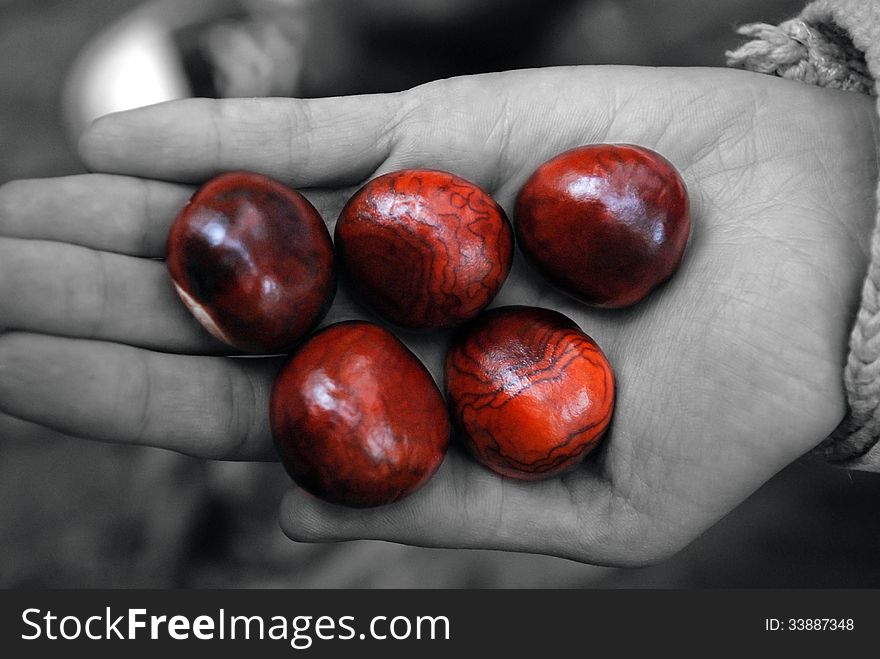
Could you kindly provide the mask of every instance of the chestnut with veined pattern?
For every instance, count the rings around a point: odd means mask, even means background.
[[[179,296],[202,325],[217,338],[245,352],[258,353],[277,352],[289,347],[310,331],[328,311],[336,290],[336,272],[332,242],[325,224],[316,209],[298,192],[265,176],[244,172],[234,172],[217,176],[203,185],[180,212],[170,228],[167,243],[167,267]]]
[[[452,174],[438,170],[414,169],[389,173],[371,180],[352,197],[341,212],[335,231],[336,247],[352,288],[365,303],[386,320],[409,329],[450,328],[473,318],[493,300],[509,273],[513,251],[513,231],[503,210],[488,194],[476,185]]]
[[[540,166],[522,187],[515,204],[514,219],[518,243],[522,251],[536,268],[555,285],[585,303],[601,307],[618,308],[636,303],[673,275],[681,263],[690,233],[689,201],[685,184],[672,164],[659,154],[644,147],[621,144],[594,144],[573,149],[557,156]]]
[[[498,473],[515,479],[534,480],[556,476],[575,467],[598,446],[611,420],[615,396],[615,386],[612,368],[599,346],[570,319],[560,313],[542,308],[512,306],[490,310],[464,328],[447,353],[445,364],[445,387],[453,423],[465,444],[477,460]]]
[[[413,493],[428,481],[443,461],[451,429],[442,395],[425,367],[389,330],[365,321],[344,321],[319,331],[300,346],[278,375],[271,395],[270,416],[272,432],[281,461],[294,481],[309,492],[330,502],[354,507],[369,507],[392,503]]]

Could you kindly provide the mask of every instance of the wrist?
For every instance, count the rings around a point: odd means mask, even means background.
[[[876,93],[875,81],[880,73],[880,2],[859,0],[817,0],[806,7],[800,16],[777,27],[759,24],[744,26],[740,32],[756,39],[727,54],[729,64],[825,87],[830,87],[872,95]],[[842,466],[880,471],[880,448],[876,445],[880,432],[880,230],[877,225],[877,211],[874,192],[877,184],[876,113],[872,112],[869,124],[862,120],[853,122],[853,131],[861,131],[872,148],[871,179],[873,185],[863,191],[863,199],[871,201],[864,212],[846,212],[839,215],[848,234],[853,262],[842,266],[860,268],[863,278],[856,312],[852,315],[848,354],[843,378],[848,402],[847,414],[835,431],[815,449],[814,453]]]

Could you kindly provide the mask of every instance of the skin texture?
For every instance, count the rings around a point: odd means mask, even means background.
[[[393,506],[363,510],[332,506],[293,486],[281,506],[281,528],[295,540],[315,542],[367,538],[432,546],[487,548],[540,552],[596,563],[633,565],[660,560],[692,541],[779,471],[819,443],[844,418],[845,400],[841,375],[874,220],[877,172],[874,99],[741,71],[603,66],[527,70],[445,80],[397,94],[315,99],[188,100],[101,118],[85,135],[79,148],[93,175],[13,183],[0,189],[0,392],[2,413],[76,435],[107,441],[159,446],[205,457],[229,459],[275,459],[268,419],[268,396],[279,360],[224,358],[175,297],[160,258],[169,222],[199,181],[232,169],[258,170],[304,191],[325,218],[336,218],[353,191],[375,176],[404,168],[433,167],[455,172],[487,189],[510,214],[518,191],[539,164],[571,148],[588,143],[637,143],[661,152],[678,168],[690,191],[695,226],[687,256],[675,277],[637,306],[612,312],[585,306],[553,288],[517,255],[496,304],[550,307],[571,318],[594,338],[614,365],[617,386],[614,421],[600,447],[581,467],[558,478],[525,484],[500,477],[452,449],[434,478],[420,491]],[[437,332],[406,335],[405,342],[439,380],[447,345]],[[327,322],[364,317],[343,284]]]
[[[517,198],[515,216],[518,245],[534,266],[554,284],[587,304],[602,307],[617,308],[634,304],[671,276],[680,265],[690,232],[689,202],[684,182],[671,163],[654,151],[639,146],[600,144],[570,150],[541,165],[524,185]]]
[[[343,209],[335,230],[336,245],[356,295],[389,322],[411,329],[446,328],[458,325],[474,317],[491,302],[508,276],[512,261],[513,234],[505,213],[491,197],[477,186],[449,173],[431,170],[415,169],[386,174],[371,181],[355,194]]]
[[[278,453],[292,479],[307,491],[330,502],[358,508],[389,504],[412,494],[429,480],[443,461],[450,433],[450,426],[443,400],[432,378],[418,359],[389,331],[370,323],[355,321],[331,325],[309,339],[282,369],[274,386],[271,401],[271,424]]]
[[[568,318],[552,310],[515,306],[491,310],[466,327],[450,348],[445,361],[445,387],[452,418],[464,442],[479,461],[501,475],[522,480],[535,480],[556,476],[575,467],[598,445],[611,420],[614,402],[614,380],[611,367],[600,348]]]
[[[199,189],[178,215],[170,229],[167,244],[167,267],[180,297],[195,316],[215,337],[245,352],[263,353],[283,350],[296,342],[315,326],[328,310],[336,292],[336,273],[330,236],[317,210],[300,194],[278,182],[256,174],[237,172],[215,177]]]

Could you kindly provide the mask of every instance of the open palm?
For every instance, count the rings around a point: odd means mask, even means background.
[[[636,564],[664,557],[693,539],[775,473],[830,434],[846,410],[841,379],[848,327],[864,265],[876,168],[871,104],[867,99],[746,73],[720,70],[582,67],[513,72],[441,81],[398,94],[311,100],[267,99],[175,102],[102,119],[83,137],[82,156],[98,174],[9,184],[0,191],[0,358],[0,411],[88,438],[159,446],[216,459],[272,459],[266,400],[280,359],[227,358],[222,347],[198,326],[175,297],[161,261],[168,224],[197,183],[221,171],[244,169],[266,173],[303,190],[331,223],[356,186],[378,173],[415,166],[449,170],[486,187],[509,212],[519,188],[538,164],[573,146],[598,142],[636,143],[658,150],[680,169],[691,193],[694,229],[689,252],[678,275],[643,302],[623,311],[590,310],[551,288],[519,258],[494,305],[523,304],[554,308],[570,316],[600,343],[616,369],[619,393],[614,422],[602,449],[579,470],[557,479],[528,484],[502,479],[454,449],[427,487],[401,503],[364,511],[332,507],[293,487],[282,505],[282,527],[299,540],[384,539],[421,545],[500,548],[548,553],[598,563]],[[438,379],[448,335],[403,335]],[[326,322],[367,316],[342,288]]]

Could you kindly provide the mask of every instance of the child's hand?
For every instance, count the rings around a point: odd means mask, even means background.
[[[0,338],[0,411],[69,433],[97,439],[147,444],[214,458],[253,459],[273,456],[267,421],[267,398],[277,359],[231,359],[188,315],[172,291],[160,258],[168,225],[192,190],[184,185],[232,168],[262,171],[303,189],[330,222],[358,183],[378,173],[413,166],[451,170],[488,188],[509,212],[519,186],[539,163],[571,147],[593,141],[643,144],[667,156],[682,172],[691,193],[695,233],[679,274],[645,301],[623,312],[591,310],[552,290],[519,260],[495,304],[545,305],[569,315],[600,343],[616,368],[619,386],[615,419],[600,455],[564,478],[527,484],[501,479],[454,450],[429,486],[402,503],[365,511],[334,507],[293,489],[282,505],[282,525],[291,538],[306,540],[374,538],[431,546],[486,547],[543,552],[591,562],[630,564],[658,559],[681,547],[833,430],[846,410],[841,377],[848,330],[865,266],[877,169],[870,99],[741,72],[603,67],[522,71],[436,82],[401,94],[316,100],[267,99],[177,102],[105,118],[81,142],[88,165],[107,174],[13,183],[0,192],[0,324],[10,331]],[[446,339],[430,333],[408,341],[438,378]],[[362,315],[342,290],[326,322]]]

